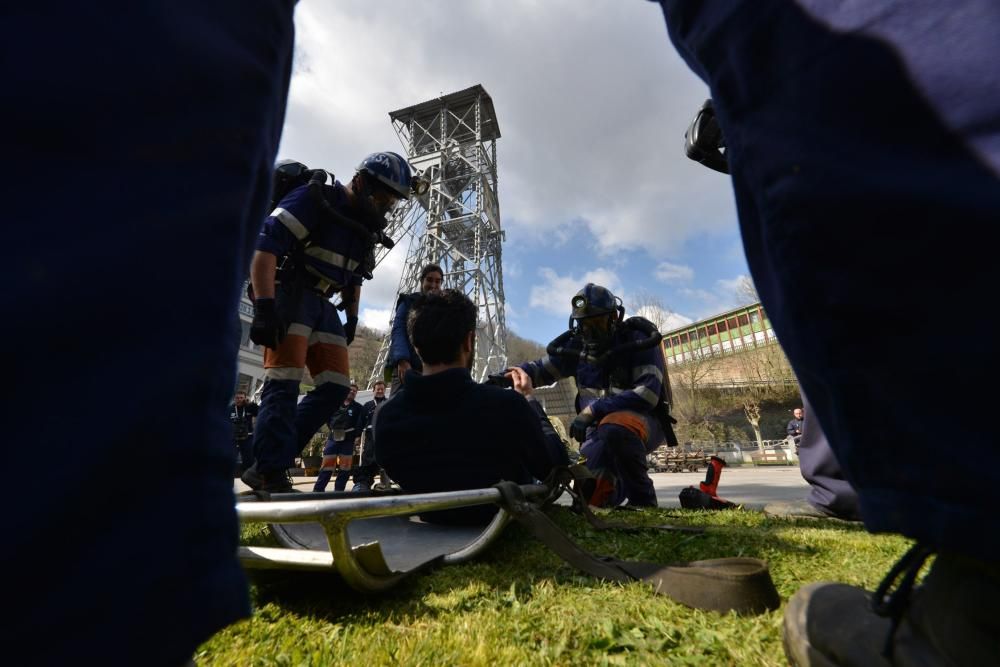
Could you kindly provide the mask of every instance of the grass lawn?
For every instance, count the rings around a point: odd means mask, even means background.
[[[255,616],[221,631],[198,650],[198,665],[429,665],[782,665],[786,664],[781,644],[782,609],[762,616],[743,617],[692,610],[655,593],[645,584],[602,583],[571,568],[517,525],[511,525],[499,542],[478,560],[420,575],[385,595],[366,596],[347,588],[336,575],[255,573],[252,586]],[[773,520],[756,511],[693,511],[668,509],[613,513],[613,518],[637,525],[673,524],[706,526],[705,536],[661,531],[630,533],[592,531],[584,520],[563,507],[553,507],[549,514],[583,547],[595,553],[663,563],[729,556],[749,556],[767,560],[779,594],[785,601],[803,584],[824,579],[874,588],[910,543],[901,537],[868,535],[862,528],[831,521]],[[244,544],[272,545],[266,526],[250,525],[243,527]]]

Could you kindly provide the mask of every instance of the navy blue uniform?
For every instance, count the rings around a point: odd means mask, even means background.
[[[7,498],[32,498],[8,516],[0,566],[4,572],[33,575],[8,577],[3,592],[11,613],[0,632],[6,664],[61,665],[96,662],[129,665],[181,665],[216,630],[251,613],[246,581],[237,558],[238,530],[233,494],[235,455],[227,407],[232,395],[240,333],[236,312],[255,237],[266,214],[271,176],[283,121],[293,44],[292,0],[165,2],[50,3],[42,10],[25,6],[3,9],[4,38],[0,47],[6,193],[3,264],[12,281],[0,292],[3,343],[8,390],[3,401]],[[28,471],[42,450],[60,453],[46,473],[46,491],[39,494]],[[64,400],[57,411],[39,398],[41,378],[57,378]],[[61,564],[42,568],[39,559],[56,553]],[[66,433],[73,433],[74,447],[65,447]]]
[[[233,426],[233,439],[239,458],[239,468],[245,469],[253,465],[253,441],[252,437],[254,417],[258,414],[258,404],[247,401],[241,406],[237,406],[234,401],[229,407],[229,419]]]
[[[346,226],[335,221],[321,207],[305,185],[287,194],[265,222],[257,242],[257,249],[280,257],[294,253],[301,246],[300,261],[304,262],[304,288],[298,289],[284,281],[276,289],[276,306],[289,326],[287,334],[276,349],[264,348],[265,379],[254,443],[254,451],[259,472],[281,471],[289,467],[308,441],[344,400],[350,388],[348,352],[344,328],[336,308],[328,299],[330,293],[362,284],[361,270],[372,249],[369,239],[364,239]],[[348,217],[356,214],[351,207],[344,187],[339,183],[321,188],[322,195],[335,210]],[[316,387],[299,403],[299,385],[307,365]]]
[[[597,505],[618,505],[627,498],[632,505],[653,507],[657,504],[655,492],[647,471],[646,454],[666,442],[662,427],[653,412],[665,395],[666,369],[661,347],[657,345],[651,348],[635,351],[608,368],[602,368],[576,358],[549,356],[520,366],[530,375],[535,386],[549,385],[564,377],[575,377],[578,389],[576,408],[578,412],[592,417],[586,440],[580,448],[586,464],[599,478],[599,494],[590,501]],[[611,348],[647,338],[647,334],[622,326],[616,331],[610,344]]]
[[[362,405],[355,400],[347,404],[343,404],[331,417],[328,423],[330,431],[323,450],[323,457],[322,466],[314,486],[314,491],[320,492],[325,490],[330,478],[338,465],[338,457],[345,456],[349,457],[353,456],[356,437],[360,437],[363,425],[364,410]],[[341,469],[335,484],[335,490],[340,491],[345,490],[349,469]]]
[[[986,420],[960,419],[960,415],[993,413],[993,393],[961,390],[992,386],[998,374],[992,331],[996,317],[982,307],[996,299],[989,270],[995,263],[995,246],[981,239],[1000,219],[1000,84],[995,65],[1000,59],[1000,10],[994,0],[848,2],[837,3],[773,0],[662,1],[671,39],[686,62],[708,84],[725,139],[746,255],[762,303],[849,482],[857,491],[866,528],[900,533],[942,550],[954,550],[975,558],[1000,552],[1000,538],[992,494],[1000,484],[1000,450]],[[985,313],[946,343],[940,319],[928,314],[928,304],[946,304],[949,314]],[[975,447],[975,483],[969,483],[969,458],[959,455],[961,447]],[[886,344],[875,344],[862,330],[882,332]],[[929,385],[949,388],[929,396]]]
[[[374,399],[364,404],[362,420],[363,436],[363,441],[359,464],[353,472],[355,483],[365,487],[370,487],[378,470],[375,457],[374,421],[377,408],[388,399],[384,397],[380,399]]]
[[[537,401],[526,399],[514,391],[475,383],[467,369],[451,369],[430,375],[407,373],[405,386],[379,408],[375,425],[377,463],[406,491],[416,493],[485,488],[504,480],[523,484],[546,478],[553,467],[568,464],[566,451]],[[488,521],[496,512],[496,507],[476,507],[427,514],[424,519],[453,523],[478,523]]]

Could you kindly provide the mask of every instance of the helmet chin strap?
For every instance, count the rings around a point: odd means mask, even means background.
[[[384,229],[387,223],[386,212],[380,212],[374,204],[373,190],[370,181],[370,177],[361,172],[357,172],[356,178],[360,185],[359,192],[356,193],[356,207],[364,218],[366,223],[377,226],[378,229]]]

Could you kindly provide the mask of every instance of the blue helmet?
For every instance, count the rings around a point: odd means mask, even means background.
[[[362,172],[370,176],[395,195],[403,199],[408,199],[411,193],[412,181],[412,174],[410,166],[403,157],[393,152],[377,152],[369,155],[363,159],[356,169],[357,172]]]

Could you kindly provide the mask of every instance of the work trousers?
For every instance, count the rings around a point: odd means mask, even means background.
[[[954,550],[974,557],[1000,553],[1000,533],[991,495],[1000,484],[1000,445],[986,416],[995,410],[991,388],[998,374],[993,309],[995,248],[982,237],[1000,221],[1000,85],[994,69],[1000,58],[1000,13],[994,0],[961,0],[945,3],[916,0],[863,3],[788,2],[784,0],[662,0],[669,33],[680,54],[708,84],[725,138],[746,256],[763,305],[848,481],[858,491],[862,517],[869,530],[898,532],[941,550]],[[971,461],[975,462],[975,483],[968,483]]]
[[[311,438],[342,404],[350,388],[347,343],[337,310],[323,295],[307,290],[297,293],[286,285],[277,292],[277,308],[287,322],[291,322],[287,334],[276,349],[265,348],[265,379],[259,411],[254,428],[254,450],[258,472],[272,472],[288,469]],[[307,365],[316,387],[298,401],[300,383]]]
[[[196,648],[220,628],[250,613],[247,583],[237,558],[238,532],[232,477],[236,459],[227,408],[235,385],[239,329],[237,309],[253,246],[267,212],[271,175],[282,129],[293,47],[292,0],[79,3],[56,1],[41,6],[5,5],[0,60],[4,158],[4,241],[0,249],[9,282],[0,292],[3,346],[8,387],[3,404],[6,497],[19,506],[7,515],[0,567],[7,574],[4,600],[11,612],[0,631],[6,665],[100,664],[177,666],[191,660]],[[40,452],[59,452],[47,468],[45,491],[39,492],[31,474]],[[43,399],[46,382],[59,388],[59,410]]]

